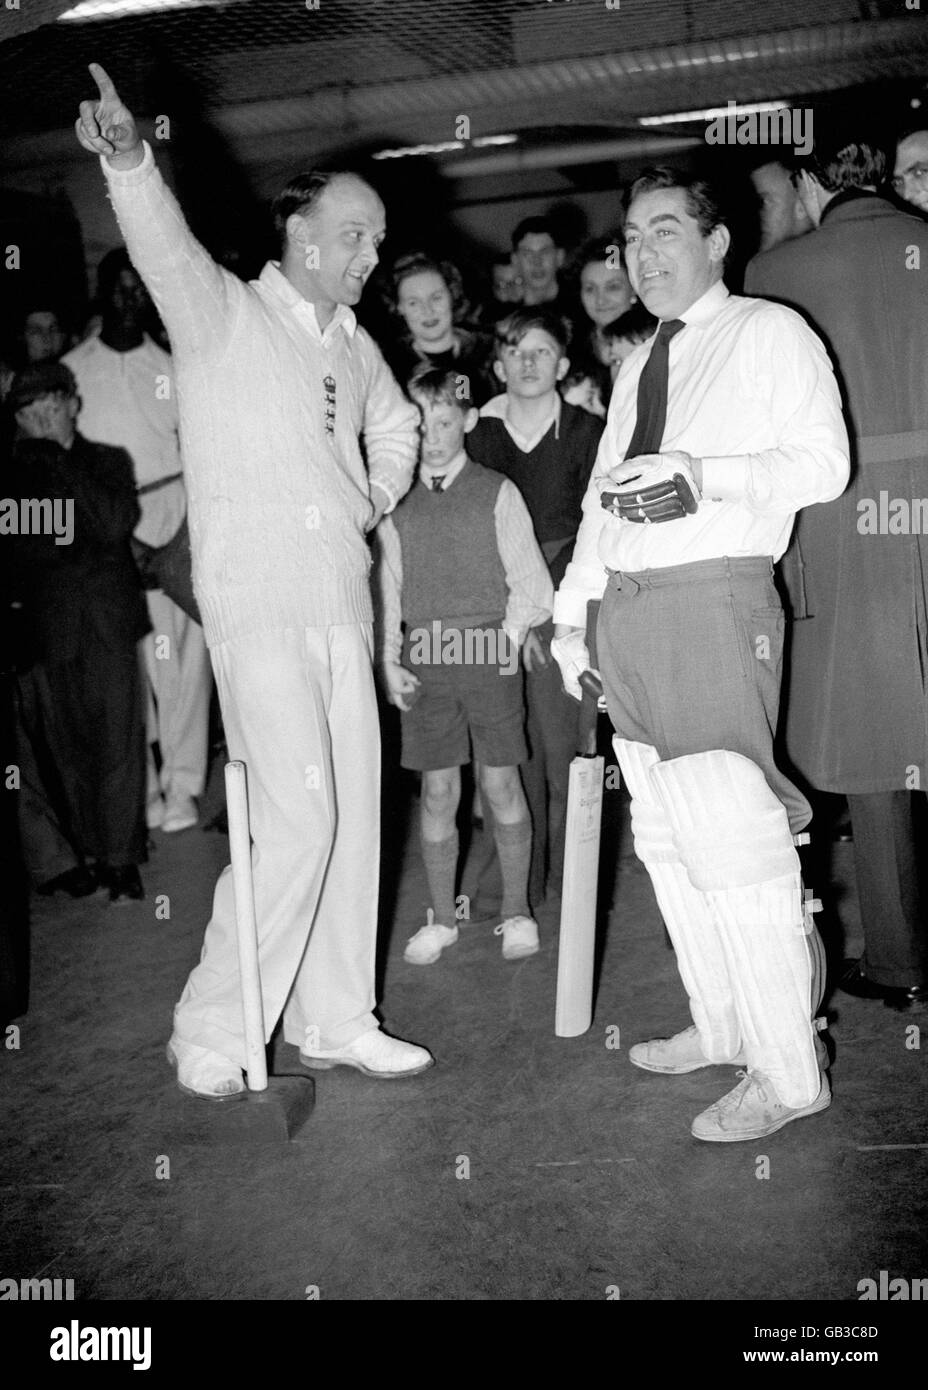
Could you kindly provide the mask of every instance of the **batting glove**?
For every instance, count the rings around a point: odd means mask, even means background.
[[[694,476],[694,459],[680,450],[663,454],[643,455],[619,465],[599,481],[601,504],[604,509],[626,521],[645,524],[670,521],[696,512],[702,496]]]

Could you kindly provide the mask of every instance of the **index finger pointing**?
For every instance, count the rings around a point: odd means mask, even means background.
[[[110,77],[102,66],[91,62],[89,69],[98,87],[101,100],[117,97],[116,89]]]

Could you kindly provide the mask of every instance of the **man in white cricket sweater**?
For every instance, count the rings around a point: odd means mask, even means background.
[[[196,594],[218,688],[230,755],[247,763],[264,1017],[269,1035],[282,1015],[284,1035],[311,1068],[345,1064],[377,1077],[410,1076],[433,1064],[428,1050],[385,1035],[375,1018],[374,969],[379,863],[379,727],[372,675],[372,614],[366,533],[409,489],[417,452],[417,415],[351,311],[376,263],[385,230],[383,204],[368,184],[351,174],[298,176],[274,202],[283,255],[247,285],[216,265],[194,238],[105,70],[91,64],[100,98],[81,103],[76,130],[83,147],[99,155],[128,250],[162,315],[174,348]],[[243,1090],[244,1047],[230,867],[219,878],[201,957],[178,1004],[169,1052],[182,1089],[217,1100]],[[367,467],[358,444],[363,432]]]

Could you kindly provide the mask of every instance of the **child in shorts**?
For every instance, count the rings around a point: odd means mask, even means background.
[[[503,883],[502,921],[496,928],[506,961],[528,956],[539,950],[538,929],[526,899],[533,831],[518,768],[526,757],[520,650],[530,631],[550,617],[554,590],[524,502],[513,482],[469,459],[464,440],[479,418],[462,376],[434,368],[415,375],[407,390],[422,414],[419,477],[398,508],[380,524],[378,572],[382,619],[379,661],[389,700],[401,710],[402,767],[421,771],[420,839],[432,904],[428,922],[409,939],[403,957],[412,964],[432,964],[459,938],[454,902],[459,850],[456,820],[461,788],[460,768],[472,760],[479,764],[479,787],[492,812]]]

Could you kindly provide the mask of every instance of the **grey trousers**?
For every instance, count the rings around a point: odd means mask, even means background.
[[[610,717],[619,737],[654,746],[662,760],[722,748],[752,759],[762,770],[771,789],[786,808],[794,835],[809,823],[812,812],[805,797],[774,763],[773,744],[778,715],[785,619],[774,584],[771,558],[720,558],[636,573],[611,573],[601,605],[597,629],[598,660]]]

